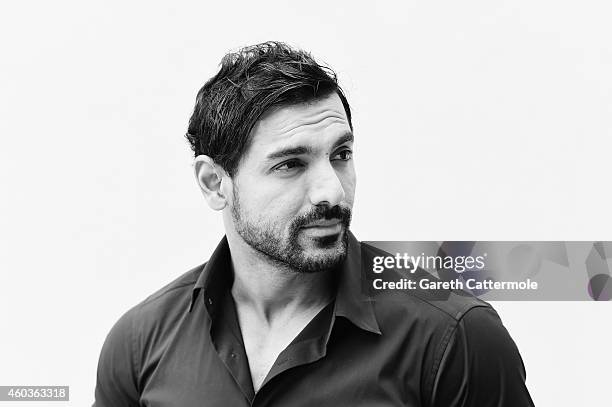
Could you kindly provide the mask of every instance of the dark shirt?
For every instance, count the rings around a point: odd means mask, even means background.
[[[525,369],[517,348],[492,306],[474,297],[450,293],[445,300],[428,299],[410,291],[403,292],[400,299],[375,299],[364,294],[360,272],[360,244],[350,234],[348,258],[339,269],[335,300],[319,313],[278,357],[257,394],[253,389],[248,362],[230,289],[233,280],[229,248],[224,237],[208,262],[189,271],[125,313],[112,328],[102,348],[98,366],[94,407],[142,406],[219,407],[260,406],[352,406],[520,407],[533,405],[525,384]]]

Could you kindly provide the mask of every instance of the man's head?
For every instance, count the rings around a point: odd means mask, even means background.
[[[313,272],[335,267],[346,256],[346,241],[355,188],[355,175],[352,160],[352,128],[350,108],[332,70],[317,63],[308,53],[293,49],[282,43],[263,43],[224,56],[218,74],[207,82],[198,94],[187,137],[196,156],[195,165],[197,179],[209,205],[215,210],[224,210],[224,219],[228,238],[235,236],[270,260],[298,271]]]

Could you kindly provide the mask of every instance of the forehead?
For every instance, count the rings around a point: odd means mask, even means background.
[[[322,98],[306,103],[273,108],[266,112],[255,125],[251,131],[250,145],[247,154],[252,155],[264,154],[272,149],[297,144],[306,144],[310,147],[323,147],[350,131],[350,125],[343,105],[338,95],[334,93]]]

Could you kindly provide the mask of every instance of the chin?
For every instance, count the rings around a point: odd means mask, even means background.
[[[342,239],[343,233],[342,231],[341,233],[323,236],[312,237],[313,246],[318,249],[323,249],[332,250],[337,249],[342,247],[344,243]]]
[[[306,250],[305,251],[306,257],[311,259],[315,262],[320,262],[326,264],[332,264],[341,263],[347,255],[347,243],[343,233],[311,238],[311,248]]]

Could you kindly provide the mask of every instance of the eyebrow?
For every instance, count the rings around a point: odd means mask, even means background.
[[[354,137],[352,132],[350,131],[348,131],[342,135],[334,144],[332,148],[335,148],[345,143],[354,141]]]
[[[271,153],[267,155],[266,160],[273,160],[290,156],[298,155],[309,154],[313,153],[313,149],[308,146],[300,146],[296,147],[292,147],[279,150]],[[332,147],[334,149],[343,144],[349,142],[353,142],[354,138],[353,133],[349,131],[347,131],[336,141]]]

